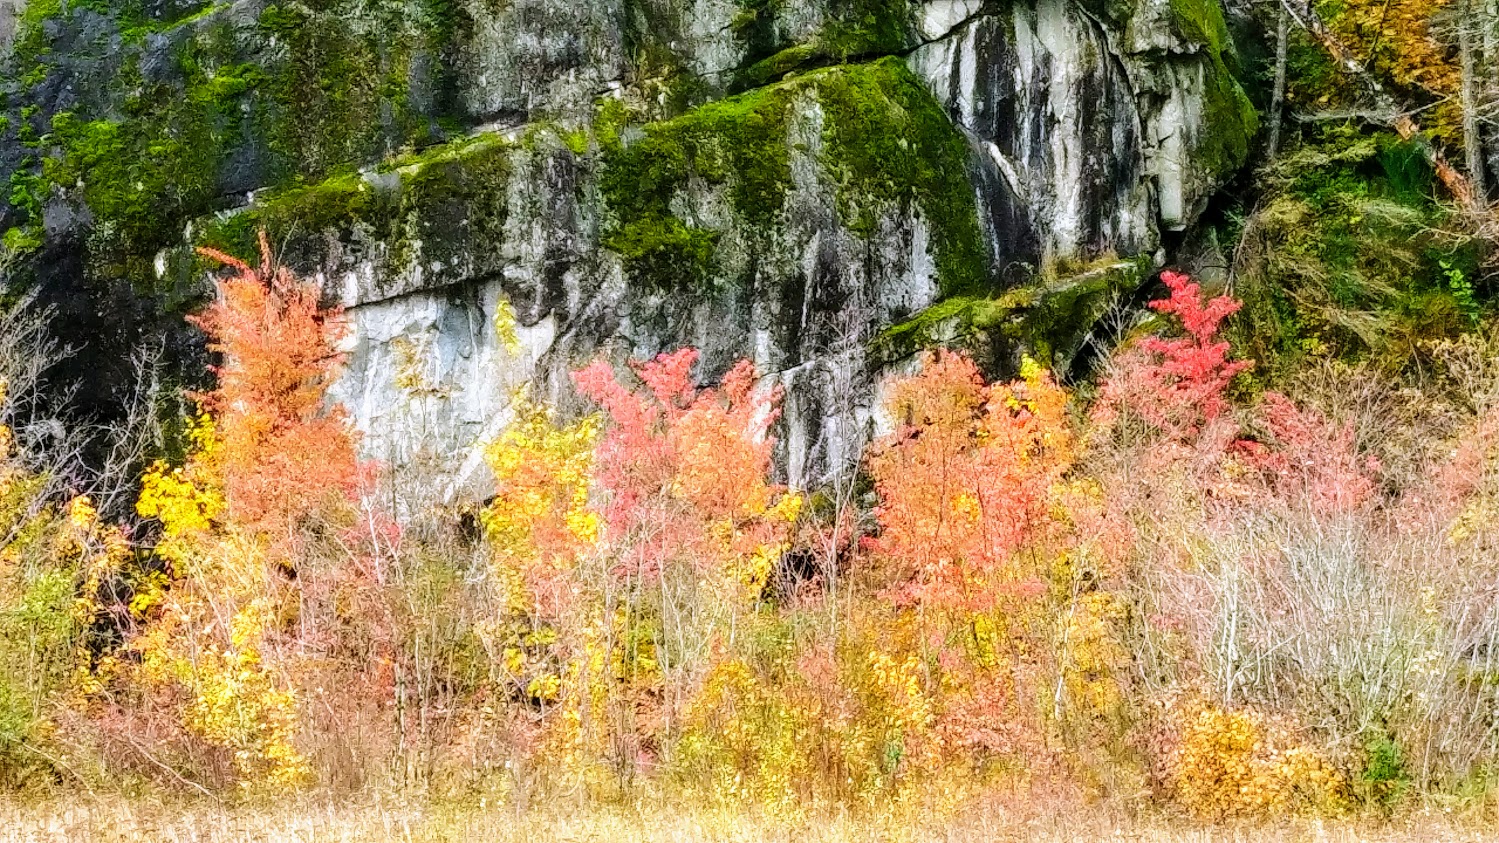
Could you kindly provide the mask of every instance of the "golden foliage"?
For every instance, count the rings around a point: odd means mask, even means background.
[[[1166,755],[1163,779],[1171,798],[1195,815],[1207,819],[1280,816],[1300,812],[1335,811],[1347,803],[1348,781],[1321,752],[1298,738],[1287,724],[1249,707],[1229,709],[1197,696],[1176,700],[1165,709],[1165,720],[1174,748]]]
[[[733,803],[746,801],[765,806],[778,816],[794,815],[809,783],[807,777],[810,766],[805,744],[810,713],[800,708],[784,688],[766,685],[742,659],[726,658],[715,664],[687,711],[681,749],[686,769],[711,781],[711,796],[716,800]]]
[[[504,578],[511,571],[524,575],[537,565],[567,572],[599,541],[600,518],[590,505],[591,475],[600,423],[596,417],[587,417],[568,425],[556,425],[547,409],[521,398],[516,405],[516,420],[486,451],[486,459],[495,478],[496,494],[481,516],[493,551],[496,574]],[[521,595],[512,596],[524,609],[529,602]]]

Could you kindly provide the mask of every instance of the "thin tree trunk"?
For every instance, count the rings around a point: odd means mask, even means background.
[[[1499,0],[1484,0],[1480,9],[1480,24],[1486,60],[1492,62],[1495,57],[1495,52],[1499,47],[1499,32],[1495,28],[1499,21]]]
[[[1274,85],[1270,113],[1268,148],[1268,158],[1275,161],[1279,153],[1287,84],[1288,57],[1290,25],[1290,15],[1283,6],[1279,11],[1277,35]]]
[[[1468,176],[1473,189],[1474,201],[1480,205],[1487,205],[1486,171],[1479,125],[1477,86],[1476,51],[1474,29],[1480,23],[1472,0],[1463,0],[1462,11],[1458,24],[1461,67],[1461,89],[1460,94],[1463,119],[1463,128]]]
[[[1499,0],[1482,0],[1478,8],[1478,29],[1482,46],[1481,62],[1477,76],[1480,81],[1480,125],[1496,117],[1493,110],[1499,103]],[[1485,139],[1486,154],[1490,172],[1499,173],[1499,132],[1489,131]]]

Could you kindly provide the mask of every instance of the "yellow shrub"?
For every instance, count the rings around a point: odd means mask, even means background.
[[[220,445],[212,418],[205,412],[196,417],[188,420],[188,434],[192,447],[191,458],[185,466],[172,466],[162,461],[155,462],[142,477],[142,487],[136,503],[137,513],[144,518],[154,519],[161,525],[162,535],[153,551],[156,556],[169,564],[176,576],[188,576],[198,573],[193,568],[205,556],[200,545],[210,541],[209,534],[225,513],[226,504],[219,472]],[[154,589],[148,589],[148,603],[153,606],[160,596]]]
[[[1198,698],[1173,706],[1167,713],[1168,728],[1174,730],[1174,746],[1165,761],[1166,784],[1173,799],[1195,815],[1207,819],[1274,816],[1286,813],[1333,810],[1347,802],[1347,780],[1320,751],[1298,740],[1289,727],[1250,708],[1228,709]]]
[[[765,684],[743,660],[729,658],[715,665],[686,713],[684,736],[681,745],[683,765],[689,775],[705,777],[713,784],[712,796],[723,801],[753,801],[784,817],[797,813],[798,787],[806,784],[808,763],[804,738],[806,717],[785,690]]]
[[[264,578],[264,565],[253,543],[227,537],[213,549],[214,562],[195,567],[216,573],[210,582],[201,577],[181,582],[171,593],[159,617],[130,645],[140,656],[140,676],[149,686],[185,692],[186,702],[179,714],[182,725],[207,743],[231,751],[239,786],[246,791],[286,791],[310,780],[310,765],[293,743],[297,728],[298,698],[292,686],[275,667],[266,663],[267,639],[276,625],[281,602]],[[230,611],[225,623],[216,622],[220,611]]]
[[[481,517],[496,557],[494,567],[500,580],[512,580],[538,565],[568,570],[599,540],[600,520],[590,505],[590,476],[599,427],[597,418],[586,418],[567,426],[558,426],[545,408],[522,400],[517,401],[517,419],[484,454],[496,481],[496,496]],[[524,594],[512,594],[516,610],[529,608]]]
[[[123,570],[131,554],[129,542],[119,527],[101,522],[91,500],[84,495],[69,501],[65,524],[54,547],[54,559],[74,570],[77,585],[71,613],[74,630],[89,631],[105,614],[107,609],[102,596],[108,580]],[[82,699],[93,696],[103,689],[103,683],[112,671],[110,664],[96,664],[92,641],[83,633],[74,640],[74,689]]]
[[[872,709],[884,734],[886,766],[893,772],[903,765],[923,770],[934,768],[939,759],[940,749],[934,730],[936,719],[934,705],[922,687],[920,663],[914,654],[908,654],[902,658],[872,650],[867,656],[870,677],[875,691]]]
[[[163,533],[154,553],[169,564],[175,580],[168,590],[160,578],[148,581],[132,610],[153,613],[150,625],[130,646],[140,657],[140,678],[149,687],[182,692],[187,699],[178,715],[184,727],[207,743],[230,751],[242,790],[287,791],[308,781],[311,767],[292,742],[297,729],[297,695],[283,674],[267,661],[269,637],[274,635],[286,601],[277,567],[267,556],[267,538],[220,523],[226,511],[219,466],[219,444],[212,419],[205,414],[191,421],[190,435],[194,448],[186,467],[174,468],[158,462],[147,471],[137,503],[138,514],[159,521]]]
[[[1121,643],[1117,630],[1125,615],[1125,609],[1116,596],[1106,592],[1092,592],[1078,597],[1070,612],[1065,613],[1061,619],[1061,667],[1066,709],[1060,714],[1074,722],[1106,722],[1122,716],[1123,694],[1116,677],[1129,667],[1130,656]]]

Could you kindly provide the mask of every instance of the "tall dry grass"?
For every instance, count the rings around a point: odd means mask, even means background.
[[[830,810],[795,823],[773,821],[748,813],[656,803],[580,808],[563,802],[528,811],[493,805],[374,800],[344,804],[286,801],[270,805],[229,807],[207,802],[166,804],[143,801],[0,803],[0,841],[99,841],[103,843],[241,843],[245,841],[341,843],[347,841],[535,843],[539,841],[673,843],[884,843],[1059,843],[1075,841],[1106,843],[1433,843],[1499,840],[1499,832],[1475,818],[1426,811],[1374,824],[1352,821],[1302,820],[1266,825],[1193,826],[1164,816],[1137,816],[1107,807],[1068,805],[1038,794],[1033,798],[1016,795],[978,804],[949,817],[926,816],[918,809],[894,807]]]

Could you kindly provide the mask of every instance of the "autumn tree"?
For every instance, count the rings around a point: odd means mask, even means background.
[[[1467,213],[1482,216],[1488,205],[1482,166],[1464,173],[1452,164],[1441,145],[1432,143],[1422,124],[1427,112],[1434,115],[1427,128],[1454,147],[1475,150],[1478,139],[1473,91],[1472,44],[1463,44],[1456,62],[1438,36],[1435,21],[1456,6],[1460,26],[1473,26],[1473,7],[1461,0],[1359,0],[1345,4],[1325,4],[1328,16],[1314,3],[1280,0],[1281,11],[1322,51],[1338,73],[1312,75],[1312,105],[1325,105],[1334,97],[1357,106],[1349,115],[1383,124],[1421,152],[1452,199]],[[1346,88],[1337,80],[1328,89],[1326,79],[1352,81]]]
[[[1076,455],[1067,394],[1041,366],[1027,358],[1018,381],[988,384],[972,360],[957,352],[939,351],[926,358],[920,372],[890,384],[885,408],[897,429],[875,442],[867,464],[880,500],[875,512],[880,531],[866,544],[888,583],[885,598],[915,615],[919,634],[913,660],[935,660],[940,672],[922,672],[921,692],[941,715],[934,722],[941,745],[981,757],[1019,753],[1038,757],[1044,750],[1044,720],[1072,719],[1072,699],[1097,699],[1094,712],[1116,707],[1118,692],[1101,693],[1121,666],[1107,639],[1115,609],[1101,586],[1099,561],[1078,534],[1097,508],[1090,489],[1069,479]],[[1053,700],[1047,712],[1031,703],[1044,697]]]
[[[580,774],[602,754],[623,780],[632,776],[642,754],[668,751],[681,707],[712,660],[750,622],[775,564],[786,550],[802,499],[769,482],[778,393],[758,389],[758,375],[748,362],[739,363],[714,387],[698,387],[693,374],[698,352],[690,348],[633,365],[627,379],[601,360],[572,375],[580,393],[600,407],[601,414],[562,424],[544,407],[522,403],[512,424],[486,453],[497,484],[495,498],[483,515],[503,611],[482,632],[514,694],[545,710],[560,709],[558,753]]]
[[[340,409],[327,407],[327,392],[341,359],[334,349],[343,329],[338,311],[321,308],[321,289],[276,263],[263,233],[259,268],[210,249],[202,253],[229,266],[234,273],[218,281],[218,298],[194,321],[209,337],[210,348],[221,356],[217,387],[202,398],[204,413],[189,422],[192,450],[184,466],[157,463],[146,475],[137,508],[141,516],[158,521],[162,534],[155,551],[171,571],[172,587],[162,595],[152,624],[133,642],[147,686],[165,696],[191,734],[228,752],[242,787],[293,787],[311,775],[305,755],[297,748],[298,695],[292,673],[300,656],[285,621],[317,581],[313,571],[298,570],[310,542],[303,523],[314,515],[335,516],[348,505],[357,470],[353,440]],[[314,626],[305,615],[295,633],[305,637]]]
[[[1095,435],[1106,434],[1132,424],[1143,425],[1146,433],[1168,443],[1189,444],[1210,433],[1231,407],[1226,390],[1237,375],[1253,367],[1251,362],[1230,360],[1231,344],[1220,337],[1223,321],[1240,309],[1240,302],[1225,296],[1206,298],[1198,283],[1182,273],[1164,272],[1160,278],[1169,290],[1169,297],[1149,303],[1152,310],[1178,319],[1186,335],[1172,338],[1150,335],[1129,346],[1109,364],[1091,415]]]
[[[881,502],[876,514],[881,528],[873,549],[901,569],[899,599],[970,610],[989,610],[1040,588],[1043,571],[1025,554],[1050,537],[1057,525],[1050,513],[1053,489],[1072,464],[1072,437],[1066,414],[1067,395],[1038,365],[1028,362],[1022,379],[1010,384],[986,385],[974,362],[962,354],[942,351],[929,358],[918,375],[892,384],[886,410],[900,427],[877,443],[868,462]]]
[[[205,247],[201,253],[235,270],[217,283],[218,298],[192,321],[208,335],[210,350],[222,356],[222,363],[213,369],[219,385],[204,398],[205,408],[214,415],[227,516],[242,527],[282,531],[332,496],[347,495],[356,479],[354,444],[343,409],[327,402],[327,392],[344,360],[336,349],[346,330],[339,308],[323,308],[320,286],[297,277],[289,268],[276,263],[262,232],[260,268],[254,268],[232,256]]]
[[[580,392],[601,407],[610,423],[599,445],[596,472],[606,541],[633,576],[658,577],[672,562],[684,562],[701,573],[724,575],[724,587],[740,591],[740,601],[758,597],[786,543],[788,522],[794,521],[801,500],[768,482],[773,441],[768,432],[778,414],[779,391],[756,393],[758,374],[747,360],[734,365],[717,388],[697,388],[691,373],[699,354],[688,348],[633,367],[642,388],[631,391],[600,361],[573,375]]]
[[[1220,506],[1237,502],[1260,506],[1266,503],[1308,505],[1319,511],[1348,511],[1371,499],[1376,491],[1377,461],[1360,454],[1353,430],[1313,408],[1302,407],[1282,393],[1269,391],[1251,406],[1236,406],[1229,390],[1236,376],[1253,368],[1253,361],[1233,359],[1231,343],[1221,338],[1225,320],[1238,311],[1241,303],[1229,296],[1207,297],[1198,283],[1182,273],[1166,272],[1161,276],[1171,295],[1149,305],[1181,326],[1180,336],[1149,335],[1129,344],[1111,360],[1090,415],[1093,456],[1113,454],[1124,474],[1115,478],[1113,503],[1121,504],[1133,496],[1118,485],[1166,485],[1167,475],[1188,469],[1191,498],[1215,500]]]
[[[742,627],[750,621],[776,564],[787,550],[802,498],[768,482],[774,441],[768,433],[778,414],[779,390],[760,391],[758,373],[747,360],[733,366],[717,387],[698,387],[692,372],[700,355],[688,348],[631,366],[636,387],[627,386],[603,360],[573,374],[578,390],[602,409],[607,425],[597,449],[594,479],[602,518],[601,539],[617,593],[611,599],[625,610],[625,628],[610,632],[652,642],[643,648],[635,645],[627,670],[660,677],[664,698],[659,710],[660,728],[669,733],[678,721],[682,699],[704,672],[718,646],[732,646]]]

